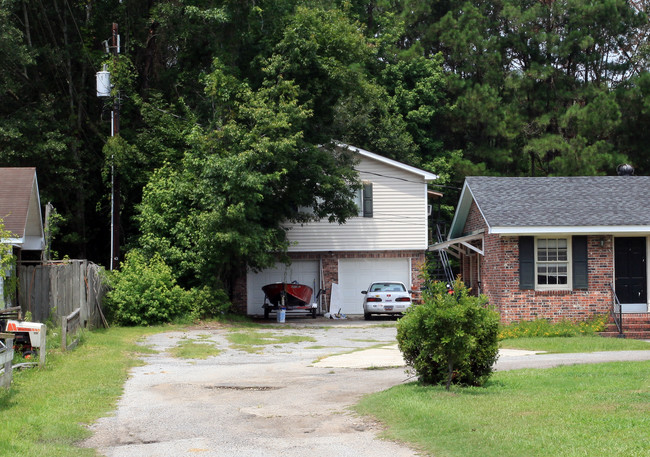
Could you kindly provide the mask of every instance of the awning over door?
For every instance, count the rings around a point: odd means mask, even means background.
[[[438,251],[443,250],[457,258],[460,258],[460,255],[469,255],[474,252],[484,256],[484,236],[483,231],[479,233],[463,236],[434,244],[428,247],[428,250],[433,251]],[[476,246],[472,243],[480,240],[480,246]]]

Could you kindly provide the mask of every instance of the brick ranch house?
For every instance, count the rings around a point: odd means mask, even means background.
[[[431,250],[444,250],[459,259],[462,280],[477,293],[484,293],[497,308],[504,323],[541,318],[557,321],[562,319],[583,320],[595,314],[610,313],[618,297],[623,316],[647,319],[650,242],[650,176],[609,176],[605,177],[541,177],[537,178],[475,177],[466,178],[447,240],[431,246]]]
[[[428,245],[428,214],[430,209],[427,199],[441,195],[427,190],[427,183],[436,179],[437,175],[350,145],[338,144],[339,148],[345,149],[358,159],[355,167],[363,187],[355,198],[360,213],[343,224],[329,223],[326,219],[302,224],[285,224],[290,245],[288,252],[292,264],[277,263],[274,267],[258,272],[247,270],[235,284],[234,305],[240,312],[250,315],[263,315],[264,294],[261,286],[271,283],[296,281],[314,288],[314,294],[322,288],[326,293],[319,298],[320,312],[332,311],[347,314],[363,314],[361,291],[367,288],[371,281],[392,280],[402,281],[412,290],[420,290],[422,279],[420,275]]]

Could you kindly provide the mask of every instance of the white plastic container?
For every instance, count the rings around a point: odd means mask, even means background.
[[[285,323],[286,315],[286,308],[280,307],[277,312],[277,322],[281,323]]]

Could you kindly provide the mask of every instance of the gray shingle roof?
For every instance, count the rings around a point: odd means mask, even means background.
[[[491,227],[535,227],[622,226],[650,226],[650,176],[602,176],[600,177],[549,177],[533,178],[485,177],[467,177],[466,182],[478,206]]]

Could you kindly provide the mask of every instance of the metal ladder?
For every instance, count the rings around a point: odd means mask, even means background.
[[[453,285],[455,279],[449,260],[447,252],[443,249],[439,250],[438,249],[438,253],[444,274],[445,279],[449,285]],[[440,242],[444,241],[442,233],[440,229],[440,225],[436,223],[436,231],[437,241]]]

